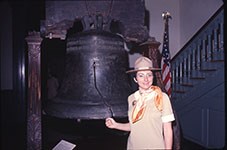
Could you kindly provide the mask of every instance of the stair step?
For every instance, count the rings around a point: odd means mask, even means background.
[[[198,80],[202,80],[206,78],[204,77],[190,77],[190,79],[192,79],[195,80],[193,79]]]
[[[210,69],[211,70],[215,68],[215,69],[219,69],[218,68],[223,66],[224,62],[224,60],[209,60],[211,61],[203,62],[201,65],[201,70],[205,70]]]
[[[224,60],[222,59],[220,60],[212,60],[209,62],[224,62]]]
[[[218,70],[216,69],[202,69],[199,71],[206,72],[212,72]]]
[[[183,83],[179,85],[182,85],[180,86],[193,87],[193,84],[189,83]]]
[[[186,93],[186,91],[180,90],[174,90],[173,92],[182,94]]]

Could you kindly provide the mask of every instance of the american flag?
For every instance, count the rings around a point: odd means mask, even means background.
[[[169,45],[169,35],[168,31],[169,33],[168,26],[168,19],[170,18],[170,14],[168,12],[164,12],[163,14],[163,18],[165,21],[164,35],[163,40],[162,57],[162,78],[164,86],[166,91],[170,98],[171,96],[171,75],[170,62],[171,56],[170,58]]]

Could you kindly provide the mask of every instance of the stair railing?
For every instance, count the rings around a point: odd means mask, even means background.
[[[212,66],[212,62],[217,61],[224,61],[224,7],[222,6],[201,28],[177,54],[173,57],[171,61],[172,81],[172,98],[177,100],[181,98],[187,90],[195,84],[192,79],[203,79],[203,71],[208,70],[212,71],[213,70]]]

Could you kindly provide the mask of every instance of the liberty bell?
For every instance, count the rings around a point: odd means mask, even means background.
[[[49,100],[44,109],[48,115],[60,118],[79,119],[103,119],[107,117],[113,117],[120,118],[127,117],[128,106],[127,101],[128,96],[132,93],[132,89],[130,85],[130,81],[129,77],[126,73],[129,67],[128,64],[128,54],[124,47],[124,41],[122,37],[111,32],[98,29],[90,29],[74,34],[67,38],[66,59],[64,75],[60,88],[56,97]]]

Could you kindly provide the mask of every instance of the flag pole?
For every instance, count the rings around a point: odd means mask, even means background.
[[[169,12],[166,11],[162,13],[162,15],[164,22],[164,34],[163,38],[162,53],[162,62],[161,60],[162,68],[162,78],[165,90],[169,97],[171,97],[171,73],[170,62],[171,56],[170,58],[169,43],[169,36],[168,21],[169,19],[173,19],[172,18]]]
[[[171,60],[169,48],[169,37],[168,20],[171,19],[172,19],[169,12],[163,12],[162,16],[164,20],[165,25],[164,26],[164,34],[163,41],[162,58],[162,75],[163,83],[165,90],[171,100],[172,91],[171,86],[172,82],[171,75],[171,67],[170,60]],[[173,111],[175,119],[176,120],[172,123],[173,133],[173,149],[178,150],[182,149],[181,148],[181,135],[180,124],[178,120],[177,114],[173,106]]]

